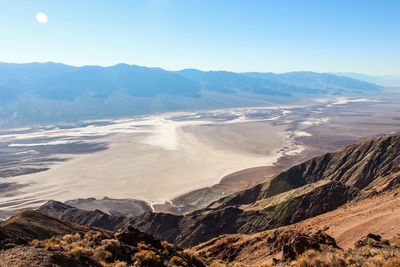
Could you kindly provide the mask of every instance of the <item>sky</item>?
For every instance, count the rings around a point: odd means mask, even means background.
[[[374,75],[400,75],[400,1],[394,0],[178,0],[0,0],[0,62],[58,62],[75,66],[90,65],[110,66],[119,63],[124,63],[175,70],[187,68],[210,70],[281,72],[304,70],[323,72],[355,72]]]

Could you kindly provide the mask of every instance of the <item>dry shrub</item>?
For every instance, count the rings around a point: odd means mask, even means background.
[[[385,267],[400,267],[400,256],[398,250],[369,248],[365,248],[361,249],[352,249],[347,251],[339,250],[324,252],[319,252],[310,250],[299,256],[297,260],[292,263],[292,266],[299,267],[310,267],[314,266],[323,267],[328,267],[333,266],[338,267],[353,266],[374,267],[378,266]]]
[[[112,267],[128,267],[128,264],[125,262],[118,261],[114,262]]]
[[[73,234],[68,234],[61,237],[54,237],[47,240],[40,241],[38,240],[33,240],[31,243],[33,246],[48,249],[55,249],[62,250],[67,252],[77,259],[84,257],[90,257],[99,262],[104,266],[110,266],[114,267],[116,263],[118,267],[119,266],[123,266],[123,263],[118,261],[113,262],[113,254],[109,251],[115,246],[119,246],[119,242],[117,240],[109,239],[102,239],[104,237],[101,232],[95,231],[88,231],[85,235],[81,236],[79,233]]]
[[[52,237],[52,238],[45,240],[32,240],[31,243],[34,247],[48,249],[52,250],[56,250],[61,249],[61,246],[55,237]]]
[[[348,266],[346,259],[345,259],[343,254],[339,251],[336,253],[330,252],[332,253],[321,253],[313,250],[309,250],[304,253],[294,262],[293,266],[300,267],[312,267],[316,266],[321,267],[332,267],[330,266],[343,267]]]
[[[208,266],[213,267],[227,267],[227,264],[224,263],[220,261],[215,261],[213,262]]]
[[[142,242],[141,242],[137,244],[137,248],[140,250],[151,250],[151,247],[148,245]]]
[[[133,261],[134,259],[134,266],[159,266],[161,265],[161,261],[160,256],[155,253],[154,251],[148,250],[142,250],[134,254]]]
[[[93,257],[98,260],[104,262],[109,262],[111,261],[113,256],[111,252],[107,251],[104,246],[99,246],[94,249]]]
[[[112,263],[109,263],[101,262],[101,265],[104,267],[128,267],[129,265],[125,262],[120,261],[116,261]]]
[[[67,244],[69,244],[80,241],[81,239],[81,237],[79,233],[74,233],[76,234],[68,234],[62,237],[62,240]]]
[[[201,266],[198,259],[192,255],[179,250],[175,247],[167,242],[162,242],[160,246],[153,247],[152,245],[141,242],[134,246],[129,246],[116,239],[113,239],[113,235],[95,230],[91,230],[83,235],[77,234],[68,234],[61,237],[54,237],[47,240],[34,240],[30,243],[36,247],[54,250],[60,250],[68,253],[77,260],[90,260],[99,264],[105,267],[120,267],[131,266],[132,262],[136,266],[149,266],[153,267],[160,266],[180,266],[184,267],[189,266]]]
[[[70,254],[76,258],[81,258],[79,257],[85,256],[89,257],[93,255],[93,250],[89,248],[79,246],[78,244],[74,244],[74,245],[69,251]]]
[[[164,249],[169,253],[167,254],[173,254],[176,252],[176,248],[173,245],[166,241],[162,241],[161,244]]]
[[[176,256],[174,256],[170,259],[169,264],[171,266],[176,266],[185,267],[189,265],[180,257],[175,255]]]
[[[383,266],[384,267],[399,267],[400,265],[400,255],[397,256],[397,257],[384,263]]]

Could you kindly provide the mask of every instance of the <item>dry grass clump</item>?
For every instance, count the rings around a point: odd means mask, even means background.
[[[82,262],[91,262],[99,264],[105,267],[145,266],[157,267],[158,266],[180,266],[184,267],[191,266],[204,266],[203,263],[190,253],[184,252],[171,244],[167,242],[161,242],[151,238],[147,239],[142,235],[136,233],[138,232],[130,232],[122,234],[119,233],[114,235],[108,232],[103,232],[92,230],[84,234],[69,234],[62,237],[54,237],[50,239],[40,241],[35,239],[30,243],[35,247],[66,252],[74,258]],[[120,239],[123,234],[125,239]]]
[[[162,266],[162,264],[160,256],[156,254],[157,253],[151,250],[142,250],[134,254],[135,262],[134,266]]]
[[[323,253],[312,250],[310,250],[298,257],[298,258],[293,264],[293,266],[298,267],[309,267],[313,266],[324,267],[328,267],[332,266],[343,267],[348,266],[348,262],[346,259],[345,255],[338,251],[338,253]]]
[[[359,249],[351,249],[346,251],[342,250],[336,250],[321,252],[310,250],[299,256],[291,265],[295,267],[329,267],[334,266],[339,267],[354,266],[377,267],[377,266],[384,267],[400,267],[400,250],[396,248],[374,248],[366,247]]]
[[[219,260],[215,260],[217,261],[214,261],[210,264],[207,266],[214,267],[248,267],[250,266],[245,264],[239,263],[234,263],[236,262],[231,263],[227,263]],[[269,264],[258,264],[254,265],[251,265],[251,267],[270,267],[273,265]]]
[[[169,264],[171,266],[179,266],[186,267],[188,266],[187,262],[184,261],[181,257],[177,256],[174,256],[170,259]]]
[[[119,247],[119,242],[113,239],[109,239],[110,235],[107,236],[100,232],[96,231],[89,231],[83,235],[78,233],[72,234],[68,234],[62,237],[53,237],[47,240],[40,241],[38,240],[34,240],[30,243],[35,247],[44,248],[50,250],[59,250],[67,252],[75,258],[77,259],[90,258],[104,266],[110,267],[113,266],[125,266],[124,263],[118,260],[114,259],[112,251]]]
[[[384,267],[396,267],[400,266],[400,255],[395,258],[391,260],[386,262],[383,266]]]

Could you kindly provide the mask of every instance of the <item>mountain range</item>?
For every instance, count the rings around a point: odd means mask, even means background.
[[[341,72],[337,73],[334,73],[334,74],[351,78],[364,81],[371,83],[377,84],[382,86],[391,87],[397,87],[397,89],[400,85],[400,76],[390,75],[383,75],[379,76],[375,75],[367,75],[358,73],[348,72]]]
[[[294,72],[278,74],[270,73],[238,73],[223,71],[203,71],[192,69],[177,71],[169,71],[159,68],[152,68],[123,64],[108,67],[92,66],[75,67],[56,63],[34,63],[24,64],[0,63],[0,127],[37,123],[82,119],[112,117],[147,114],[156,112],[231,107],[265,103],[283,103],[329,95],[348,95],[372,93],[382,90],[381,86],[351,78],[333,74],[308,72]]]
[[[257,266],[268,263],[283,266],[315,266],[319,261],[320,266],[387,266],[398,266],[400,259],[400,229],[397,223],[400,218],[400,204],[398,197],[400,190],[400,135],[391,135],[373,138],[314,158],[292,167],[256,186],[220,199],[202,209],[182,215],[144,211],[132,217],[116,214],[110,215],[98,210],[83,210],[61,202],[50,201],[35,211],[25,211],[12,217],[0,224],[0,263],[6,264],[22,262],[39,262],[29,266],[69,266],[65,263],[73,262],[79,266],[126,266],[130,264],[137,266],[231,266],[236,263],[245,266]],[[49,262],[55,265],[43,265]]]

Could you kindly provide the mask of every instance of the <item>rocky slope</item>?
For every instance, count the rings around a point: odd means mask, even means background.
[[[204,209],[181,216],[159,213],[144,213],[132,219],[129,223],[141,230],[163,239],[188,247],[199,243],[222,234],[237,233],[244,233],[248,234],[298,222],[305,219],[333,210],[348,202],[366,198],[382,193],[400,184],[400,136],[384,136],[346,147],[333,153],[329,153],[292,167],[265,183],[222,199],[213,203]]]
[[[303,221],[295,224],[252,234],[233,234],[223,235],[201,244],[192,248],[194,252],[205,257],[223,261],[228,263],[257,264],[272,262],[272,258],[280,258],[284,241],[296,234],[309,234],[315,232],[323,231],[328,234],[336,240],[338,246],[346,250],[352,249],[357,241],[371,233],[377,233],[390,242],[390,243],[400,245],[400,225],[397,223],[400,219],[400,187],[370,198],[349,203],[335,210]]]
[[[371,233],[359,239],[353,248],[345,250],[339,247],[334,238],[321,230],[314,231],[293,225],[271,230],[250,236],[242,235],[229,235],[214,239],[185,251],[167,242],[158,240],[129,226],[123,231],[113,232],[96,228],[91,228],[59,220],[36,211],[29,211],[17,215],[4,222],[0,226],[1,245],[0,250],[0,266],[97,266],[101,267],[148,266],[191,266],[195,267],[210,266],[269,266],[269,264],[281,266],[397,266],[400,262],[400,248],[381,236]],[[7,239],[7,244],[2,246]]]
[[[187,247],[195,245],[220,235],[237,233],[250,234],[298,222],[336,209],[349,202],[367,198],[381,194],[397,186],[400,182],[400,136],[383,136],[349,146],[332,153],[328,153],[292,167],[265,182],[247,190],[223,198],[213,203],[206,208],[181,216],[164,213],[156,213],[148,212],[129,219],[123,216],[109,215],[99,211],[84,211],[58,202],[50,202],[43,206],[39,210],[55,217],[93,226],[111,229],[126,228],[129,224],[160,239],[165,240]]]
[[[55,201],[49,201],[37,211],[25,211],[0,224],[0,266],[118,266],[230,266],[234,264],[274,264],[282,266],[348,266],[380,265],[397,266],[400,262],[400,229],[397,223],[400,219],[400,136],[383,136],[343,148],[333,153],[329,153],[292,167],[262,184],[216,201],[206,208],[180,216],[166,213],[144,213],[134,217],[108,214],[98,210],[88,211]],[[173,245],[157,240],[165,240],[191,249],[185,252]]]
[[[224,236],[226,243],[220,242],[221,240],[212,240],[191,249],[195,253],[204,257],[210,261],[209,265],[224,266],[291,266],[302,267],[327,266],[399,266],[400,260],[400,247],[379,235],[370,233],[356,241],[351,248],[342,249],[338,246],[335,239],[321,230],[316,231],[300,229],[291,227],[282,227],[282,228],[269,231],[259,235],[257,240],[253,239],[247,239],[243,236],[237,235]]]
[[[79,209],[70,205],[56,201],[49,201],[38,209],[41,213],[48,214],[59,219],[64,220],[71,221],[79,224],[86,225],[93,227],[97,227],[109,230],[114,230],[123,225],[127,222],[128,218],[122,215],[116,215],[118,214],[110,215],[99,210],[95,210],[91,211]]]
[[[35,211],[25,211],[15,215],[0,224],[0,230],[7,235],[16,238],[23,240],[28,242],[34,239],[44,239],[51,238],[52,236],[69,234],[70,233],[82,233],[88,230],[88,227],[67,221],[57,219],[45,214]]]

